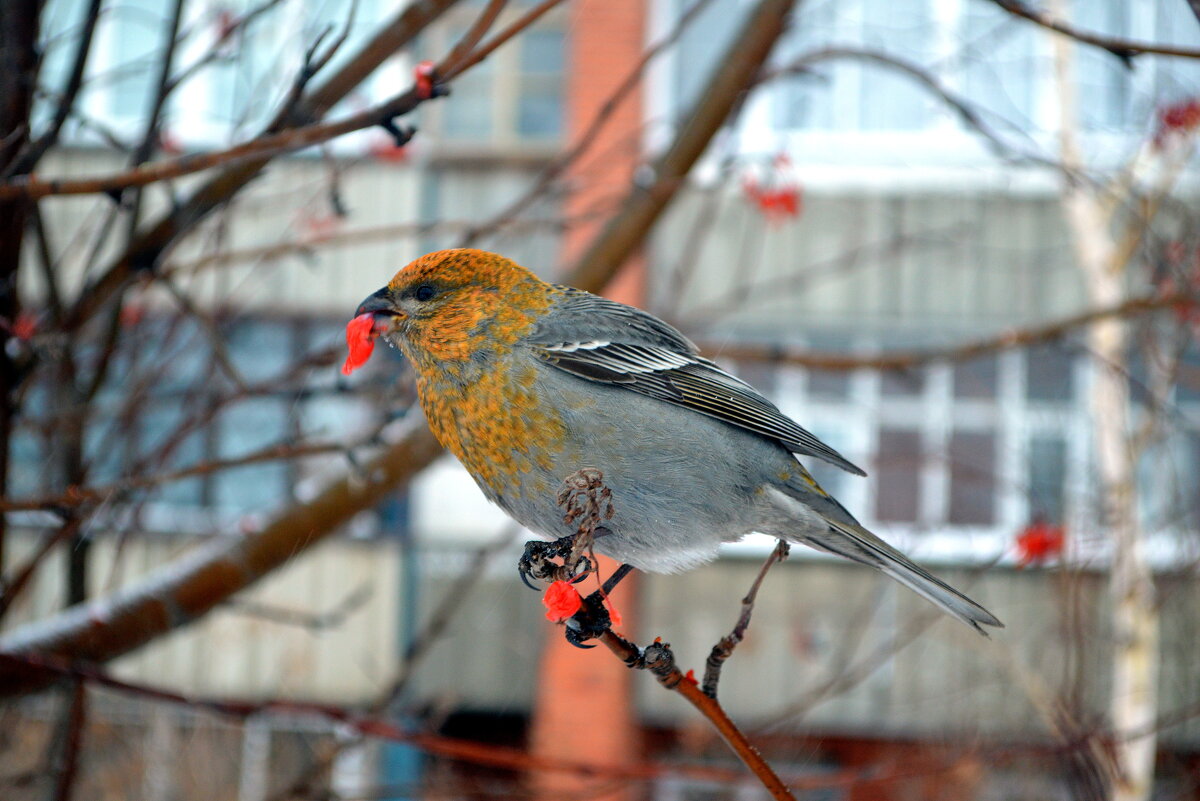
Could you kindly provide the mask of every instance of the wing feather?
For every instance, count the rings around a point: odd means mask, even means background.
[[[538,359],[583,379],[617,385],[712,417],[781,443],[794,453],[818,457],[856,475],[867,474],[789,418],[751,386],[724,371],[714,363],[699,356],[694,345],[673,328],[640,310],[572,289],[561,307],[526,341]],[[577,336],[582,331],[590,335],[587,339]]]

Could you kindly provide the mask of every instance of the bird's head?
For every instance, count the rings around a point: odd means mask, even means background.
[[[550,305],[553,288],[519,265],[497,254],[471,249],[453,249],[429,253],[403,267],[388,284],[362,301],[355,315],[372,314],[378,332],[391,343],[401,348],[418,369],[438,363],[466,360],[510,347],[532,326],[538,315]]]

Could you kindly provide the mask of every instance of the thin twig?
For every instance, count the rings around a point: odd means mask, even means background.
[[[41,674],[53,678],[75,680],[133,697],[200,710],[240,720],[264,714],[316,715],[338,723],[363,736],[407,744],[432,755],[487,766],[520,771],[542,771],[631,780],[649,780],[667,776],[682,776],[723,783],[735,783],[745,779],[741,771],[703,765],[691,766],[645,762],[633,765],[610,764],[536,756],[522,749],[410,731],[382,718],[362,714],[337,705],[278,699],[250,702],[181,694],[166,689],[119,680],[96,668],[44,654],[12,654],[0,652],[0,663],[6,670]]]
[[[829,47],[818,49],[801,55],[781,67],[764,73],[760,80],[764,82],[784,76],[808,72],[808,68],[815,64],[825,61],[842,59],[868,62],[899,72],[918,83],[953,111],[963,124],[981,136],[997,156],[1030,163],[1061,169],[1061,165],[1053,160],[1033,153],[1020,151],[1002,138],[986,123],[981,114],[969,101],[948,89],[928,70],[917,64],[877,49],[862,47]]]
[[[489,2],[471,26],[436,68],[436,74],[448,80],[447,73],[454,69],[469,56],[494,23],[507,4],[507,0],[489,0]]]
[[[1200,50],[1107,36],[1079,29],[1039,9],[1034,8],[1018,0],[991,0],[998,6],[1007,12],[1085,44],[1091,45],[1107,51],[1122,61],[1127,67],[1131,67],[1132,58],[1144,54],[1152,54],[1188,58],[1200,58]]]
[[[457,63],[445,63],[438,68],[437,76],[440,81],[447,82],[486,59],[497,49],[530,26],[546,13],[564,2],[564,0],[543,0],[497,34],[467,56],[462,57]]]
[[[764,346],[752,344],[714,344],[711,350],[726,358],[760,360],[775,364],[786,364],[833,371],[865,369],[905,370],[933,362],[959,362],[977,358],[999,351],[1032,346],[1062,339],[1078,329],[1108,318],[1131,317],[1153,312],[1192,306],[1200,302],[1195,290],[1145,296],[1124,301],[1112,306],[1090,310],[1043,324],[1012,330],[952,347],[893,352],[865,357],[841,354],[816,352],[781,346]]]
[[[255,601],[234,599],[228,607],[240,614],[272,622],[296,626],[315,631],[326,630],[338,627],[351,615],[365,604],[375,592],[370,583],[363,583],[328,610],[317,612],[287,608]]]
[[[366,710],[369,715],[385,714],[405,693],[417,668],[439,640],[464,604],[471,590],[485,572],[488,562],[497,554],[512,544],[521,529],[514,524],[509,526],[493,541],[477,549],[472,558],[442,597],[438,605],[405,648],[397,673],[387,689]],[[364,738],[335,739],[314,755],[310,763],[298,777],[289,782],[273,801],[282,801],[300,795],[330,768],[338,755]]]
[[[86,720],[87,700],[87,686],[81,678],[77,678],[72,684],[69,706],[63,722],[62,749],[54,797],[55,801],[70,801],[74,793],[78,772]]]
[[[496,232],[547,192],[553,183],[588,151],[617,108],[641,83],[642,77],[650,62],[679,38],[695,16],[712,1],[698,0],[680,18],[673,30],[663,39],[647,49],[625,78],[602,104],[588,125],[567,150],[558,155],[541,172],[525,192],[487,222],[469,228],[463,235],[462,246],[469,246],[482,237]]]
[[[742,600],[740,616],[731,632],[714,645],[706,661],[705,672],[701,688],[705,695],[716,698],[720,675],[723,665],[743,639],[750,623],[758,592],[763,581],[772,566],[785,560],[790,552],[790,546],[785,540],[779,540],[776,547],[764,562],[749,591]]]
[[[34,498],[0,499],[0,512],[28,511],[66,509],[88,506],[132,491],[146,489],[189,478],[259,463],[340,452],[344,450],[345,445],[334,443],[321,443],[301,444],[282,443],[266,447],[238,457],[205,461],[188,467],[151,476],[129,478],[110,484],[93,487],[72,487],[62,493]]]
[[[78,516],[69,518],[52,533],[45,536],[35,551],[22,566],[13,571],[11,580],[5,579],[0,597],[0,618],[1,620],[16,599],[28,585],[30,580],[37,569],[45,560],[50,551],[60,543],[72,538],[79,530],[83,522]]]
[[[675,664],[675,658],[668,644],[656,641],[642,649],[609,629],[599,636],[600,641],[629,667],[649,670],[664,688],[676,692],[695,707],[712,725],[734,752],[762,783],[775,799],[795,801],[795,797],[758,751],[732,721],[716,699],[704,693],[692,678],[684,675]]]

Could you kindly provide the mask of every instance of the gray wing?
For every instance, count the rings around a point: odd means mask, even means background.
[[[793,453],[818,457],[859,476],[866,473],[789,418],[751,386],[722,370],[714,363],[699,356],[696,347],[673,327],[638,309],[577,290],[568,290],[564,300],[543,320],[525,342],[539,359],[564,371],[589,380],[623,386],[627,389],[702,413],[781,443]]]

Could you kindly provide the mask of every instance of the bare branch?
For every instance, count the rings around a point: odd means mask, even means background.
[[[447,82],[486,59],[493,52],[516,35],[530,26],[538,19],[553,8],[561,4],[565,0],[543,0],[470,54],[465,56],[460,55],[457,45],[450,55],[437,69],[436,73],[439,79]],[[472,29],[458,45],[463,45],[477,33]],[[477,24],[480,36],[485,29],[482,25]],[[479,22],[483,22],[489,7]]]
[[[933,362],[953,362],[966,361],[999,351],[1031,346],[1061,339],[1075,331],[1105,319],[1131,317],[1163,310],[1179,308],[1200,303],[1200,298],[1193,290],[1130,299],[1109,307],[1087,311],[1048,323],[1004,332],[998,335],[946,348],[896,352],[864,357],[806,351],[782,347],[751,344],[712,344],[710,351],[726,358],[759,360],[777,364],[787,364],[825,370],[853,370],[858,369],[905,370]]]
[[[545,193],[554,182],[586,153],[611,117],[614,110],[640,85],[643,74],[651,61],[679,38],[690,23],[712,0],[698,0],[680,18],[674,29],[663,39],[647,50],[616,89],[603,103],[589,124],[572,145],[545,167],[526,191],[490,220],[467,230],[463,237],[463,245],[468,246],[482,237],[491,234],[505,225]]]
[[[262,170],[270,160],[270,155],[261,155],[245,162],[228,167],[198,187],[188,199],[180,203],[152,224],[85,289],[66,320],[68,327],[74,328],[90,317],[139,271],[153,268],[167,249],[220,205],[227,202]],[[407,44],[457,0],[428,0],[410,5],[382,27],[370,41],[363,45],[359,52],[294,107],[282,107],[267,128],[267,132],[275,132],[319,118],[363,81],[389,57]]]
[[[760,80],[767,81],[783,76],[805,73],[809,67],[822,61],[845,59],[873,63],[903,74],[918,83],[950,108],[964,125],[978,133],[997,156],[1058,168],[1059,164],[1051,159],[1033,153],[1019,151],[997,134],[985,121],[979,112],[970,102],[946,88],[926,69],[915,63],[876,49],[861,47],[827,47],[803,54],[784,66],[765,73]]]
[[[235,599],[229,603],[229,607],[239,613],[256,618],[282,624],[297,626],[314,631],[327,630],[341,626],[349,616],[361,608],[372,597],[374,590],[370,584],[364,583],[352,591],[328,610],[316,612],[286,608],[254,601]]]
[[[1133,58],[1143,54],[1151,54],[1187,58],[1200,58],[1200,49],[1176,47],[1107,36],[1082,30],[1039,9],[1034,8],[1019,0],[990,0],[1010,14],[1030,21],[1042,27],[1059,33],[1082,43],[1094,46],[1107,51],[1122,61],[1126,67],[1131,67]]]
[[[468,57],[494,23],[507,4],[507,0],[489,0],[488,4],[483,10],[473,24],[456,44],[443,60],[438,73],[446,81],[445,74],[454,69]]]
[[[789,544],[783,540],[779,540],[776,547],[764,562],[749,591],[742,601],[740,615],[730,634],[722,638],[712,649],[706,661],[706,667],[701,689],[707,695],[715,699],[723,665],[743,639],[750,623],[758,592],[768,572],[773,565],[785,560],[790,550]]]
[[[650,670],[662,686],[677,693],[696,708],[713,726],[734,752],[762,783],[775,800],[784,801],[795,801],[795,797],[758,751],[728,716],[717,700],[701,690],[694,679],[686,676],[678,669],[669,645],[656,641],[642,649],[609,629],[600,635],[599,640],[629,667]]]
[[[37,498],[15,499],[0,498],[0,512],[47,510],[63,510],[110,502],[131,492],[160,486],[193,477],[207,475],[239,467],[268,462],[341,452],[345,450],[345,446],[337,443],[319,443],[303,444],[281,443],[253,451],[238,457],[205,461],[188,467],[147,476],[127,478],[107,485],[91,487],[70,487],[66,492]]]

